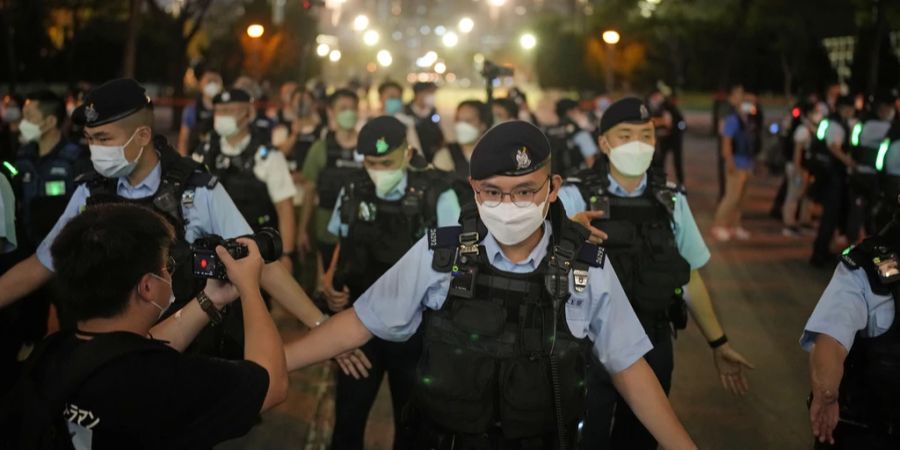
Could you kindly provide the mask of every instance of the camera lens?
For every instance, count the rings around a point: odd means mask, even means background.
[[[255,234],[253,238],[256,242],[263,260],[267,262],[272,262],[277,260],[283,255],[282,241],[279,232],[272,228],[264,228]]]

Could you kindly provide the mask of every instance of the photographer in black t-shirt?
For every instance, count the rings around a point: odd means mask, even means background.
[[[172,227],[159,215],[140,206],[113,204],[88,208],[66,225],[51,248],[62,298],[62,305],[77,321],[77,331],[51,339],[53,343],[39,360],[38,385],[52,393],[88,356],[78,349],[89,345],[93,354],[127,341],[140,350],[130,351],[100,366],[65,396],[64,415],[76,449],[202,449],[245,434],[257,420],[258,414],[285,400],[288,384],[282,342],[261,298],[259,282],[263,262],[254,240],[239,239],[250,250],[247,257],[234,261],[221,246],[216,251],[226,266],[230,284],[210,280],[202,294],[164,321],[156,323],[172,302],[171,276],[174,266],[168,250],[175,236]],[[244,319],[245,361],[233,361],[180,354],[210,320],[200,303],[210,302],[219,310],[239,296]]]

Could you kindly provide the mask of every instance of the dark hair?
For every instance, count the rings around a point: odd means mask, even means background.
[[[404,90],[402,86],[398,83],[392,80],[387,80],[379,85],[378,89],[378,93],[380,96],[383,95],[384,91],[389,89],[394,88],[400,91],[402,96]]]
[[[504,109],[508,114],[510,118],[514,119],[518,119],[519,108],[515,101],[509,98],[500,98],[494,100],[494,105],[498,106]]]
[[[130,293],[146,273],[160,273],[164,251],[171,245],[174,235],[173,227],[160,215],[146,207],[129,204],[105,204],[88,208],[66,224],[50,248],[60,295],[61,309],[77,321],[95,318],[110,318],[122,313],[127,307]]]
[[[359,104],[359,98],[357,94],[353,91],[345,88],[335,90],[328,98],[328,103],[329,107],[334,107],[335,103],[341,98],[348,98],[352,99],[355,103]]]
[[[579,106],[578,102],[575,100],[567,98],[563,98],[558,100],[555,106],[555,112],[558,118],[561,120],[565,117],[568,112],[572,110],[577,109]]]
[[[38,108],[44,118],[52,116],[56,117],[57,121],[57,128],[61,128],[66,118],[66,105],[62,98],[51,91],[47,90],[41,90],[27,94],[26,100],[34,101],[38,103]]]
[[[457,110],[458,111],[463,108],[467,107],[475,109],[477,113],[480,122],[485,125],[489,125],[491,118],[491,111],[488,110],[487,105],[483,102],[479,100],[465,100],[458,105]]]

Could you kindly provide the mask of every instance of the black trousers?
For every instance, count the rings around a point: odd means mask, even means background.
[[[834,167],[829,169],[821,181],[821,195],[823,211],[813,249],[812,259],[822,261],[830,256],[829,247],[834,233],[840,225],[841,217],[845,217],[849,197],[848,192],[847,178],[845,166],[839,163],[834,163]]]
[[[679,184],[684,184],[683,147],[683,136],[680,134],[673,134],[673,135],[661,138],[658,142],[656,153],[654,155],[654,164],[661,169],[665,171],[665,165],[667,156],[670,152],[673,156],[673,161],[676,178]]]
[[[599,363],[596,358],[592,358],[592,363],[588,370],[588,387],[586,403],[586,413],[582,431],[583,449],[588,450],[626,449],[631,450],[656,450],[657,443],[651,434],[641,423],[616,390],[608,373]],[[672,372],[674,367],[672,337],[666,333],[657,333],[658,339],[653,343],[654,348],[643,357],[655,373],[667,395],[670,389]]]
[[[358,380],[339,371],[337,381],[335,402],[336,416],[331,445],[331,450],[362,450],[364,446],[364,436],[367,419],[385,374],[387,374],[391,394],[395,427],[394,450],[414,449],[415,431],[403,426],[402,413],[411,399],[412,391],[416,383],[415,377],[416,367],[422,351],[422,332],[418,332],[406,342],[390,342],[375,337],[361,348],[372,363],[368,378]]]

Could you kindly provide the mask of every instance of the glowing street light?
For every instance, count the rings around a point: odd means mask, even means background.
[[[392,55],[388,50],[382,49],[377,53],[376,57],[378,64],[384,67],[389,67],[392,63]]]
[[[442,41],[444,46],[450,48],[455,47],[458,43],[459,39],[457,34],[455,32],[449,31],[442,37]]]
[[[260,24],[252,24],[247,27],[246,32],[249,37],[255,39],[259,38],[265,33],[265,28]]]
[[[324,57],[328,56],[331,50],[330,46],[328,44],[322,43],[317,46],[316,51],[317,55],[320,57]]]
[[[373,46],[377,44],[380,39],[380,36],[378,32],[374,30],[369,30],[364,33],[363,37],[363,41],[365,45],[369,46]]]
[[[501,7],[505,5],[506,4],[506,0],[489,0],[489,4],[492,6],[497,7]]]
[[[333,62],[337,62],[341,60],[342,54],[339,50],[332,50],[329,55],[329,60]]]
[[[361,14],[356,16],[353,22],[353,29],[356,31],[362,31],[368,28],[369,22],[369,18],[365,15]]]
[[[519,42],[521,47],[526,50],[531,50],[535,48],[537,44],[537,40],[535,35],[531,33],[525,33],[520,37]]]
[[[468,33],[472,31],[474,27],[474,21],[468,17],[464,17],[459,21],[458,26],[459,31],[463,33]]]
[[[613,30],[609,30],[602,33],[602,39],[606,44],[613,45],[617,44],[620,40],[620,34]]]
[[[445,73],[447,69],[446,64],[442,62],[439,62],[434,65],[434,71],[439,74],[443,74]]]

